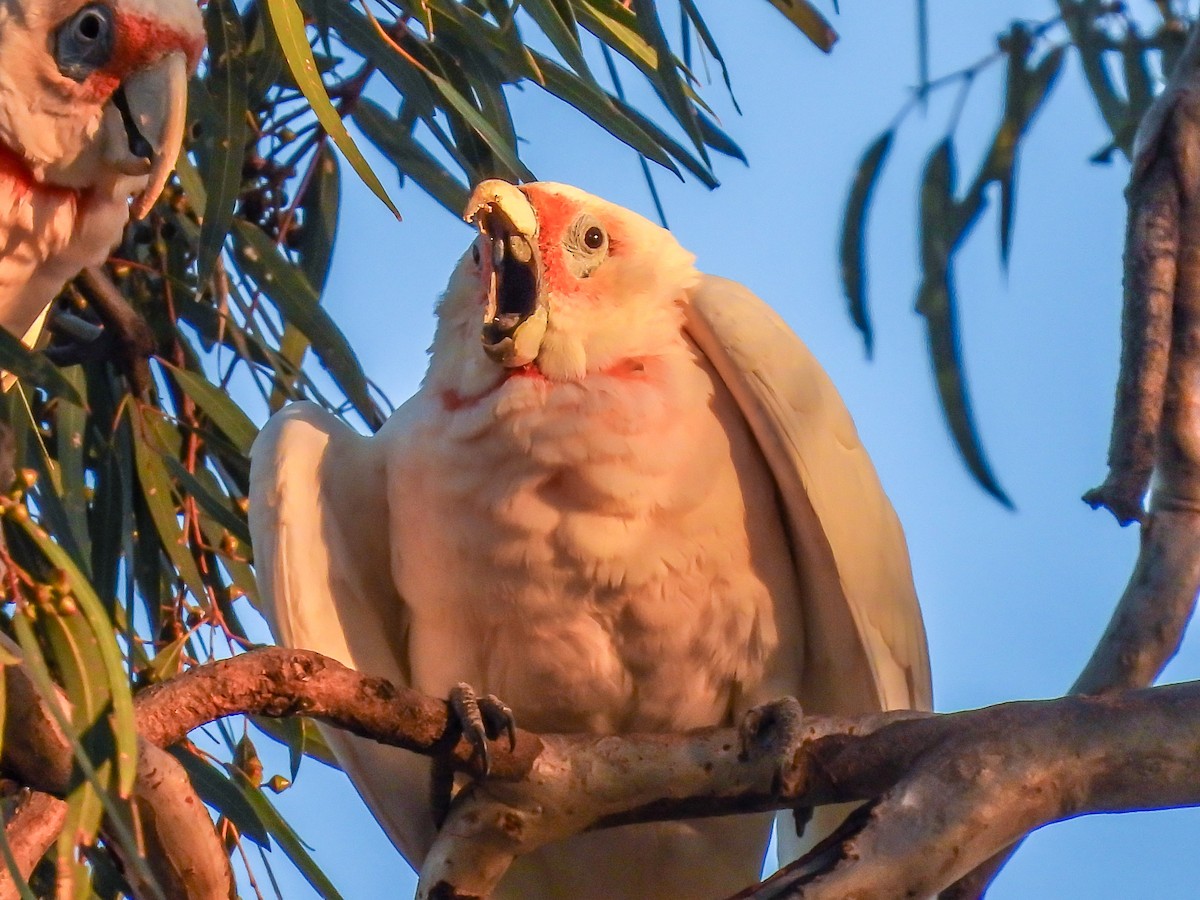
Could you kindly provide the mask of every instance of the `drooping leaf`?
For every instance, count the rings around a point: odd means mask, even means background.
[[[168,421],[156,410],[141,406],[131,407],[133,443],[136,455],[138,480],[146,507],[151,516],[163,550],[171,560],[178,574],[199,605],[208,606],[208,596],[204,580],[189,547],[187,536],[177,519],[177,503],[163,457],[173,451],[177,451],[178,435]]]
[[[398,219],[400,214],[346,129],[339,113],[333,106],[317,68],[307,37],[303,16],[294,0],[264,0],[275,32],[291,72],[321,125],[363,181]]]
[[[265,734],[289,749],[290,775],[292,782],[297,779],[302,755],[307,755],[328,766],[340,770],[336,757],[326,742],[315,722],[305,717],[275,718],[253,716],[250,721]]]
[[[267,827],[252,804],[247,801],[245,788],[209,762],[181,747],[175,746],[167,750],[180,762],[201,799],[235,825],[241,834],[266,849],[271,849],[271,838]]]
[[[268,832],[313,888],[326,900],[342,900],[341,896],[330,880],[312,858],[303,842],[262,791],[257,786],[243,785],[244,796],[260,821],[264,824]]]
[[[770,0],[771,4],[778,10],[819,48],[826,53],[830,52],[838,39],[838,35],[827,20],[809,0]]]
[[[128,797],[132,791],[136,775],[137,757],[137,736],[133,700],[120,649],[116,642],[111,621],[88,579],[69,556],[32,520],[24,518],[17,521],[17,525],[57,571],[61,572],[78,612],[72,623],[84,623],[90,631],[89,648],[93,639],[99,669],[90,676],[104,686],[112,718],[112,732],[115,740],[116,786],[119,797]]]
[[[237,263],[275,303],[285,320],[296,326],[308,338],[317,357],[366,422],[376,429],[382,424],[383,415],[368,394],[366,377],[356,356],[342,332],[320,305],[318,296],[301,272],[281,256],[270,238],[259,229],[238,219],[234,229]]]
[[[71,748],[73,760],[82,777],[86,779],[97,796],[106,816],[109,836],[120,843],[128,857],[128,864],[137,870],[138,876],[146,885],[153,886],[157,883],[137,850],[137,844],[130,826],[126,808],[108,791],[87,750],[83,745],[72,721],[64,712],[59,700],[59,690],[50,675],[46,660],[27,614],[21,613],[12,617],[11,621],[23,654],[22,663],[45,706]]]
[[[209,49],[209,65],[205,82],[211,101],[215,133],[207,137],[203,174],[206,196],[197,260],[200,281],[207,281],[229,230],[242,181],[242,166],[247,138],[246,115],[248,80],[245,38],[240,17],[230,0],[210,0],[205,12],[205,20]]]
[[[11,373],[30,386],[44,389],[51,395],[81,407],[86,405],[78,392],[57,367],[43,354],[29,349],[6,329],[0,328],[0,372]]]
[[[681,0],[681,7],[683,14],[683,21],[693,25],[700,40],[721,69],[722,77],[733,106],[738,113],[742,112],[734,94],[729,69],[714,36],[696,6],[694,0]]]
[[[1010,59],[1002,119],[980,172],[968,196],[982,207],[984,187],[993,181],[999,184],[1001,204],[1000,217],[1000,247],[1002,264],[1007,267],[1011,250],[1014,213],[1016,165],[1019,144],[1052,90],[1062,67],[1064,48],[1058,46],[1049,52],[1030,70],[1024,57]]]
[[[226,437],[244,454],[248,454],[258,431],[249,418],[227,393],[217,388],[201,375],[175,366],[166,365],[167,369],[183,391],[187,394]]]
[[[578,33],[577,25],[570,2],[563,0],[523,0],[521,6],[527,12],[550,41],[554,48],[579,76],[594,83],[594,79],[584,56]]]
[[[657,78],[654,83],[665,103],[690,139],[706,166],[709,162],[695,108],[681,78],[676,58],[669,45],[653,0],[632,0],[632,7],[635,11],[638,30],[649,45],[655,48],[657,55]]]
[[[851,319],[862,335],[867,358],[872,356],[874,338],[867,297],[866,260],[866,235],[867,215],[874,190],[881,174],[894,138],[894,132],[890,129],[879,136],[867,149],[859,163],[847,202],[842,224],[839,254],[843,289],[848,302]]]
[[[372,101],[364,98],[356,106],[353,115],[355,122],[367,137],[403,174],[411,179],[447,209],[456,214],[460,213],[466,204],[469,194],[468,188],[457,179],[424,147],[403,128],[397,120]]]
[[[946,137],[933,151],[927,161],[922,179],[920,199],[922,275],[915,308],[925,318],[929,351],[940,404],[956,446],[971,473],[983,488],[1005,506],[1013,505],[993,474],[980,442],[967,389],[959,340],[956,300],[953,288],[953,256],[962,238],[962,213],[955,203],[956,166],[952,140]]]

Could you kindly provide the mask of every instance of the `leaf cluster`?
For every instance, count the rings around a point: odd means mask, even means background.
[[[960,308],[954,277],[957,255],[994,201],[998,206],[998,244],[1001,264],[1008,267],[1014,234],[1016,185],[1020,151],[1036,118],[1051,97],[1066,63],[1076,60],[1111,139],[1092,156],[1093,163],[1108,163],[1116,153],[1131,158],[1136,127],[1178,61],[1192,22],[1180,4],[1162,0],[1154,5],[1156,13],[1138,19],[1123,4],[1088,0],[1056,0],[1056,14],[1042,22],[1017,21],[996,38],[996,48],[969,67],[931,79],[923,66],[921,80],[887,129],[867,147],[859,163],[845,207],[839,247],[843,287],[851,319],[862,336],[868,356],[874,348],[874,334],[868,301],[867,221],[872,198],[903,124],[936,93],[957,91],[946,126],[927,153],[920,181],[918,215],[920,276],[914,304],[925,324],[929,359],[939,402],[954,443],[975,482],[1003,504],[1012,505],[986,455],[970,400],[959,328]],[[1004,68],[995,132],[969,180],[959,176],[958,132],[962,111],[981,72],[993,67]],[[924,25],[923,4],[918,2],[919,21]]]
[[[395,210],[381,175],[371,170],[358,145],[365,139],[394,167],[402,184],[411,181],[457,215],[474,183],[486,177],[529,179],[510,98],[514,90],[543,90],[658,167],[715,187],[712,153],[742,156],[706,101],[692,62],[712,60],[729,83],[720,49],[695,3],[603,0],[207,0],[208,55],[190,86],[188,139],[174,178],[148,217],[130,227],[106,266],[66,285],[50,317],[51,346],[33,354],[0,330],[0,367],[20,379],[0,400],[0,415],[12,445],[0,455],[0,482],[14,486],[1,499],[5,601],[0,627],[17,641],[45,699],[65,696],[60,726],[72,743],[77,770],[68,793],[69,825],[24,895],[131,896],[130,884],[154,881],[147,871],[129,872],[145,855],[130,793],[138,756],[131,698],[138,691],[208,659],[230,656],[254,645],[257,596],[247,522],[249,454],[261,415],[303,397],[374,430],[388,411],[342,331],[321,303],[339,222],[346,166]],[[323,897],[339,894],[263,790],[286,790],[305,755],[333,761],[311,724],[296,720],[218,723],[207,736],[174,750],[259,894],[250,857],[277,845]],[[771,3],[823,50],[836,38],[826,20],[808,0]],[[264,737],[286,745],[290,771],[267,778],[255,746]],[[650,86],[657,100],[644,109],[626,100],[617,71]]]

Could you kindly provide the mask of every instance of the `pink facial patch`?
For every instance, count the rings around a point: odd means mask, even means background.
[[[172,52],[179,51],[186,55],[190,71],[196,69],[206,42],[202,33],[193,34],[165,24],[160,20],[131,13],[117,14],[115,25],[115,44],[112,57],[106,66],[90,75],[81,86],[81,94],[92,100],[104,100],[133,72],[156,62]]]

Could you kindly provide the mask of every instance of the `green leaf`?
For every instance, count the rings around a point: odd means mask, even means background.
[[[142,405],[133,405],[130,415],[135,417],[131,423],[137,466],[137,476],[143,497],[164,551],[197,603],[206,608],[210,604],[205,584],[188,545],[187,539],[177,518],[178,507],[163,457],[178,449],[178,436],[173,426],[155,409]]]
[[[87,406],[79,393],[58,368],[44,354],[30,350],[20,340],[5,329],[0,328],[0,371],[13,374],[29,385],[46,390],[49,394],[81,407]]]
[[[676,58],[670,47],[660,21],[655,3],[651,0],[632,0],[632,6],[636,14],[637,27],[647,42],[657,51],[657,73],[656,86],[666,105],[693,143],[706,165],[709,163],[695,108],[680,76]]]
[[[271,840],[267,827],[253,806],[248,800],[244,785],[233,779],[210,763],[182,747],[176,746],[167,749],[184,767],[197,793],[203,801],[231,821],[241,834],[264,848],[271,849]]]
[[[341,202],[341,177],[337,156],[323,141],[310,164],[314,167],[308,186],[299,204],[303,222],[296,246],[300,267],[319,297],[323,295],[331,264]],[[297,379],[292,373],[300,371],[309,342],[303,333],[291,323],[285,323],[284,332],[279,341],[279,355],[284,365],[275,368],[271,394],[268,401],[269,411],[273,413],[282,407],[288,398],[295,395]],[[359,104],[367,101],[361,98]]]
[[[248,526],[233,510],[223,495],[215,491],[200,478],[188,471],[181,461],[169,454],[162,457],[171,474],[187,492],[190,496],[194,497],[204,510],[240,541],[244,541],[248,545],[250,541]]]
[[[740,115],[741,110],[734,95],[729,70],[722,54],[711,31],[704,20],[695,4],[694,0],[681,0],[681,8],[685,21],[690,21],[694,26],[701,41],[720,68],[725,85],[735,109]]]
[[[922,180],[920,197],[922,262],[922,277],[915,308],[925,318],[928,345],[941,407],[958,450],[976,481],[1003,505],[1011,508],[1012,504],[993,474],[980,442],[967,389],[961,354],[953,280],[952,258],[963,235],[961,213],[954,201],[956,170],[953,143],[947,137],[932,152],[927,162]]]
[[[532,173],[517,156],[516,148],[500,134],[492,124],[454,86],[450,81],[428,70],[426,76],[449,105],[448,113],[456,113],[466,125],[481,137],[486,145],[496,158],[513,177],[523,181],[535,181]]]
[[[106,714],[109,709],[107,683],[96,637],[77,613],[62,615],[48,604],[39,611],[38,622],[47,639],[70,706],[72,725],[95,771],[99,784],[95,785],[75,766],[66,792],[67,810],[66,821],[57,841],[58,869],[61,878],[65,870],[70,872],[73,896],[83,898],[90,896],[90,878],[87,868],[76,860],[76,846],[95,844],[103,815],[103,809],[98,792],[113,788],[113,760],[114,740]]]
[[[709,117],[703,113],[698,113],[698,120],[705,143],[714,150],[748,165],[748,161],[740,146]]]
[[[313,160],[314,172],[308,187],[299,205],[304,220],[296,246],[301,269],[318,296],[324,293],[330,267],[338,225],[341,205],[341,177],[337,157],[324,143]]]
[[[57,403],[54,408],[54,425],[58,470],[62,488],[62,501],[75,544],[79,549],[78,558],[86,568],[90,564],[91,550],[88,526],[87,492],[85,484],[84,432],[87,422],[87,413],[75,404]],[[81,366],[74,366],[61,370],[64,376],[82,397],[86,395],[85,380]]]
[[[45,706],[71,748],[75,765],[95,790],[106,815],[109,835],[121,844],[128,864],[137,870],[139,878],[152,887],[156,882],[137,850],[138,845],[130,828],[126,809],[116,803],[99,776],[71,721],[64,713],[59,701],[59,692],[51,677],[44,657],[29,620],[23,613],[12,617],[11,622],[23,652],[22,662]]]
[[[578,33],[576,21],[569,2],[554,2],[554,0],[523,0],[521,6],[536,23],[568,65],[581,77],[594,83],[594,78],[584,57]]]
[[[207,192],[197,258],[199,278],[202,283],[208,279],[230,228],[242,181],[242,170],[248,133],[246,122],[248,79],[245,39],[240,16],[230,0],[210,0],[205,12],[205,20],[209,51],[209,65],[205,81],[212,103],[216,133],[206,136],[206,152],[204,156],[203,179]]]
[[[114,636],[113,624],[88,579],[71,558],[39,525],[26,518],[17,522],[18,526],[37,547],[53,567],[64,574],[74,599],[95,640],[103,675],[101,682],[106,684],[113,722],[113,732],[116,742],[117,788],[120,797],[128,797],[132,791],[136,775],[137,755],[137,736],[133,702],[123,658]]]
[[[866,355],[870,358],[873,351],[873,331],[867,299],[866,280],[866,218],[871,199],[894,139],[894,132],[890,129],[878,137],[867,149],[859,163],[849,195],[843,219],[839,252],[843,289],[848,302],[851,319],[863,337]]]
[[[272,25],[291,72],[321,125],[363,181],[398,219],[401,215],[347,131],[339,113],[333,106],[318,71],[307,37],[303,16],[295,0],[265,0]]]
[[[276,842],[318,894],[327,900],[342,900],[340,893],[309,854],[300,838],[278,812],[272,803],[258,787],[243,784],[243,795]]]
[[[370,99],[363,98],[355,106],[353,118],[366,137],[393,163],[402,174],[410,178],[449,211],[457,215],[464,209],[469,196],[469,188],[456,178],[395,119]]]
[[[658,63],[658,56],[655,49],[637,30],[636,18],[631,10],[617,0],[585,0],[576,9],[580,24],[598,38],[632,63],[647,77],[653,77]]]
[[[258,432],[256,426],[228,394],[212,384],[202,375],[167,364],[163,364],[180,387],[241,453],[248,455]]]
[[[790,22],[804,33],[818,48],[827,53],[831,51],[839,36],[827,20],[809,0],[770,0],[771,5],[781,12]]]
[[[968,196],[977,199],[981,209],[984,202],[983,193],[988,183],[995,181],[1000,185],[1000,248],[1002,264],[1007,267],[1011,249],[1014,214],[1016,159],[1020,142],[1047,98],[1061,71],[1065,48],[1057,47],[1047,53],[1032,70],[1027,70],[1025,59],[1010,59],[1003,117],[983,166]]]
[[[200,525],[206,540],[213,547],[221,563],[228,573],[233,584],[240,589],[252,606],[261,614],[264,610],[254,573],[249,564],[241,558],[241,554],[249,555],[251,544],[248,538],[244,541],[236,532],[228,531],[238,542],[232,554],[226,552],[223,546],[227,529],[214,517],[202,514],[200,518]],[[231,616],[229,609],[222,609],[227,619]],[[210,475],[204,471],[201,475]],[[230,623],[232,628],[237,623]],[[245,531],[244,524],[241,530]]]
[[[382,425],[383,415],[369,395],[366,377],[356,355],[342,332],[320,305],[318,296],[301,272],[281,255],[269,237],[258,228],[241,220],[235,220],[235,259],[238,265],[277,306],[284,319],[297,327],[308,338],[317,357],[365,421],[374,429]]]
[[[273,718],[258,716],[250,716],[252,723],[269,737],[288,748],[292,781],[296,780],[302,755],[306,755],[332,768],[341,770],[335,755],[325,740],[317,724],[311,719],[304,717]]]

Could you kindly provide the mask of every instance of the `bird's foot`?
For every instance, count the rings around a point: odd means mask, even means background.
[[[489,739],[496,740],[503,734],[507,734],[510,750],[515,749],[516,743],[515,718],[511,709],[491,693],[478,697],[470,684],[460,683],[451,688],[448,700],[451,712],[446,735],[453,745],[460,734],[472,745],[474,759],[478,765],[476,777],[486,777],[490,770]],[[456,791],[455,771],[448,757],[434,757],[431,772],[430,796],[433,821],[438,829],[443,824]]]
[[[516,748],[516,727],[514,714],[511,709],[493,694],[487,694],[481,697],[477,696],[473,688],[468,683],[458,683],[450,690],[449,703],[463,735],[471,744],[480,763],[481,775],[486,776],[490,770],[490,760],[488,740],[497,740],[502,734],[507,735],[510,751]]]

